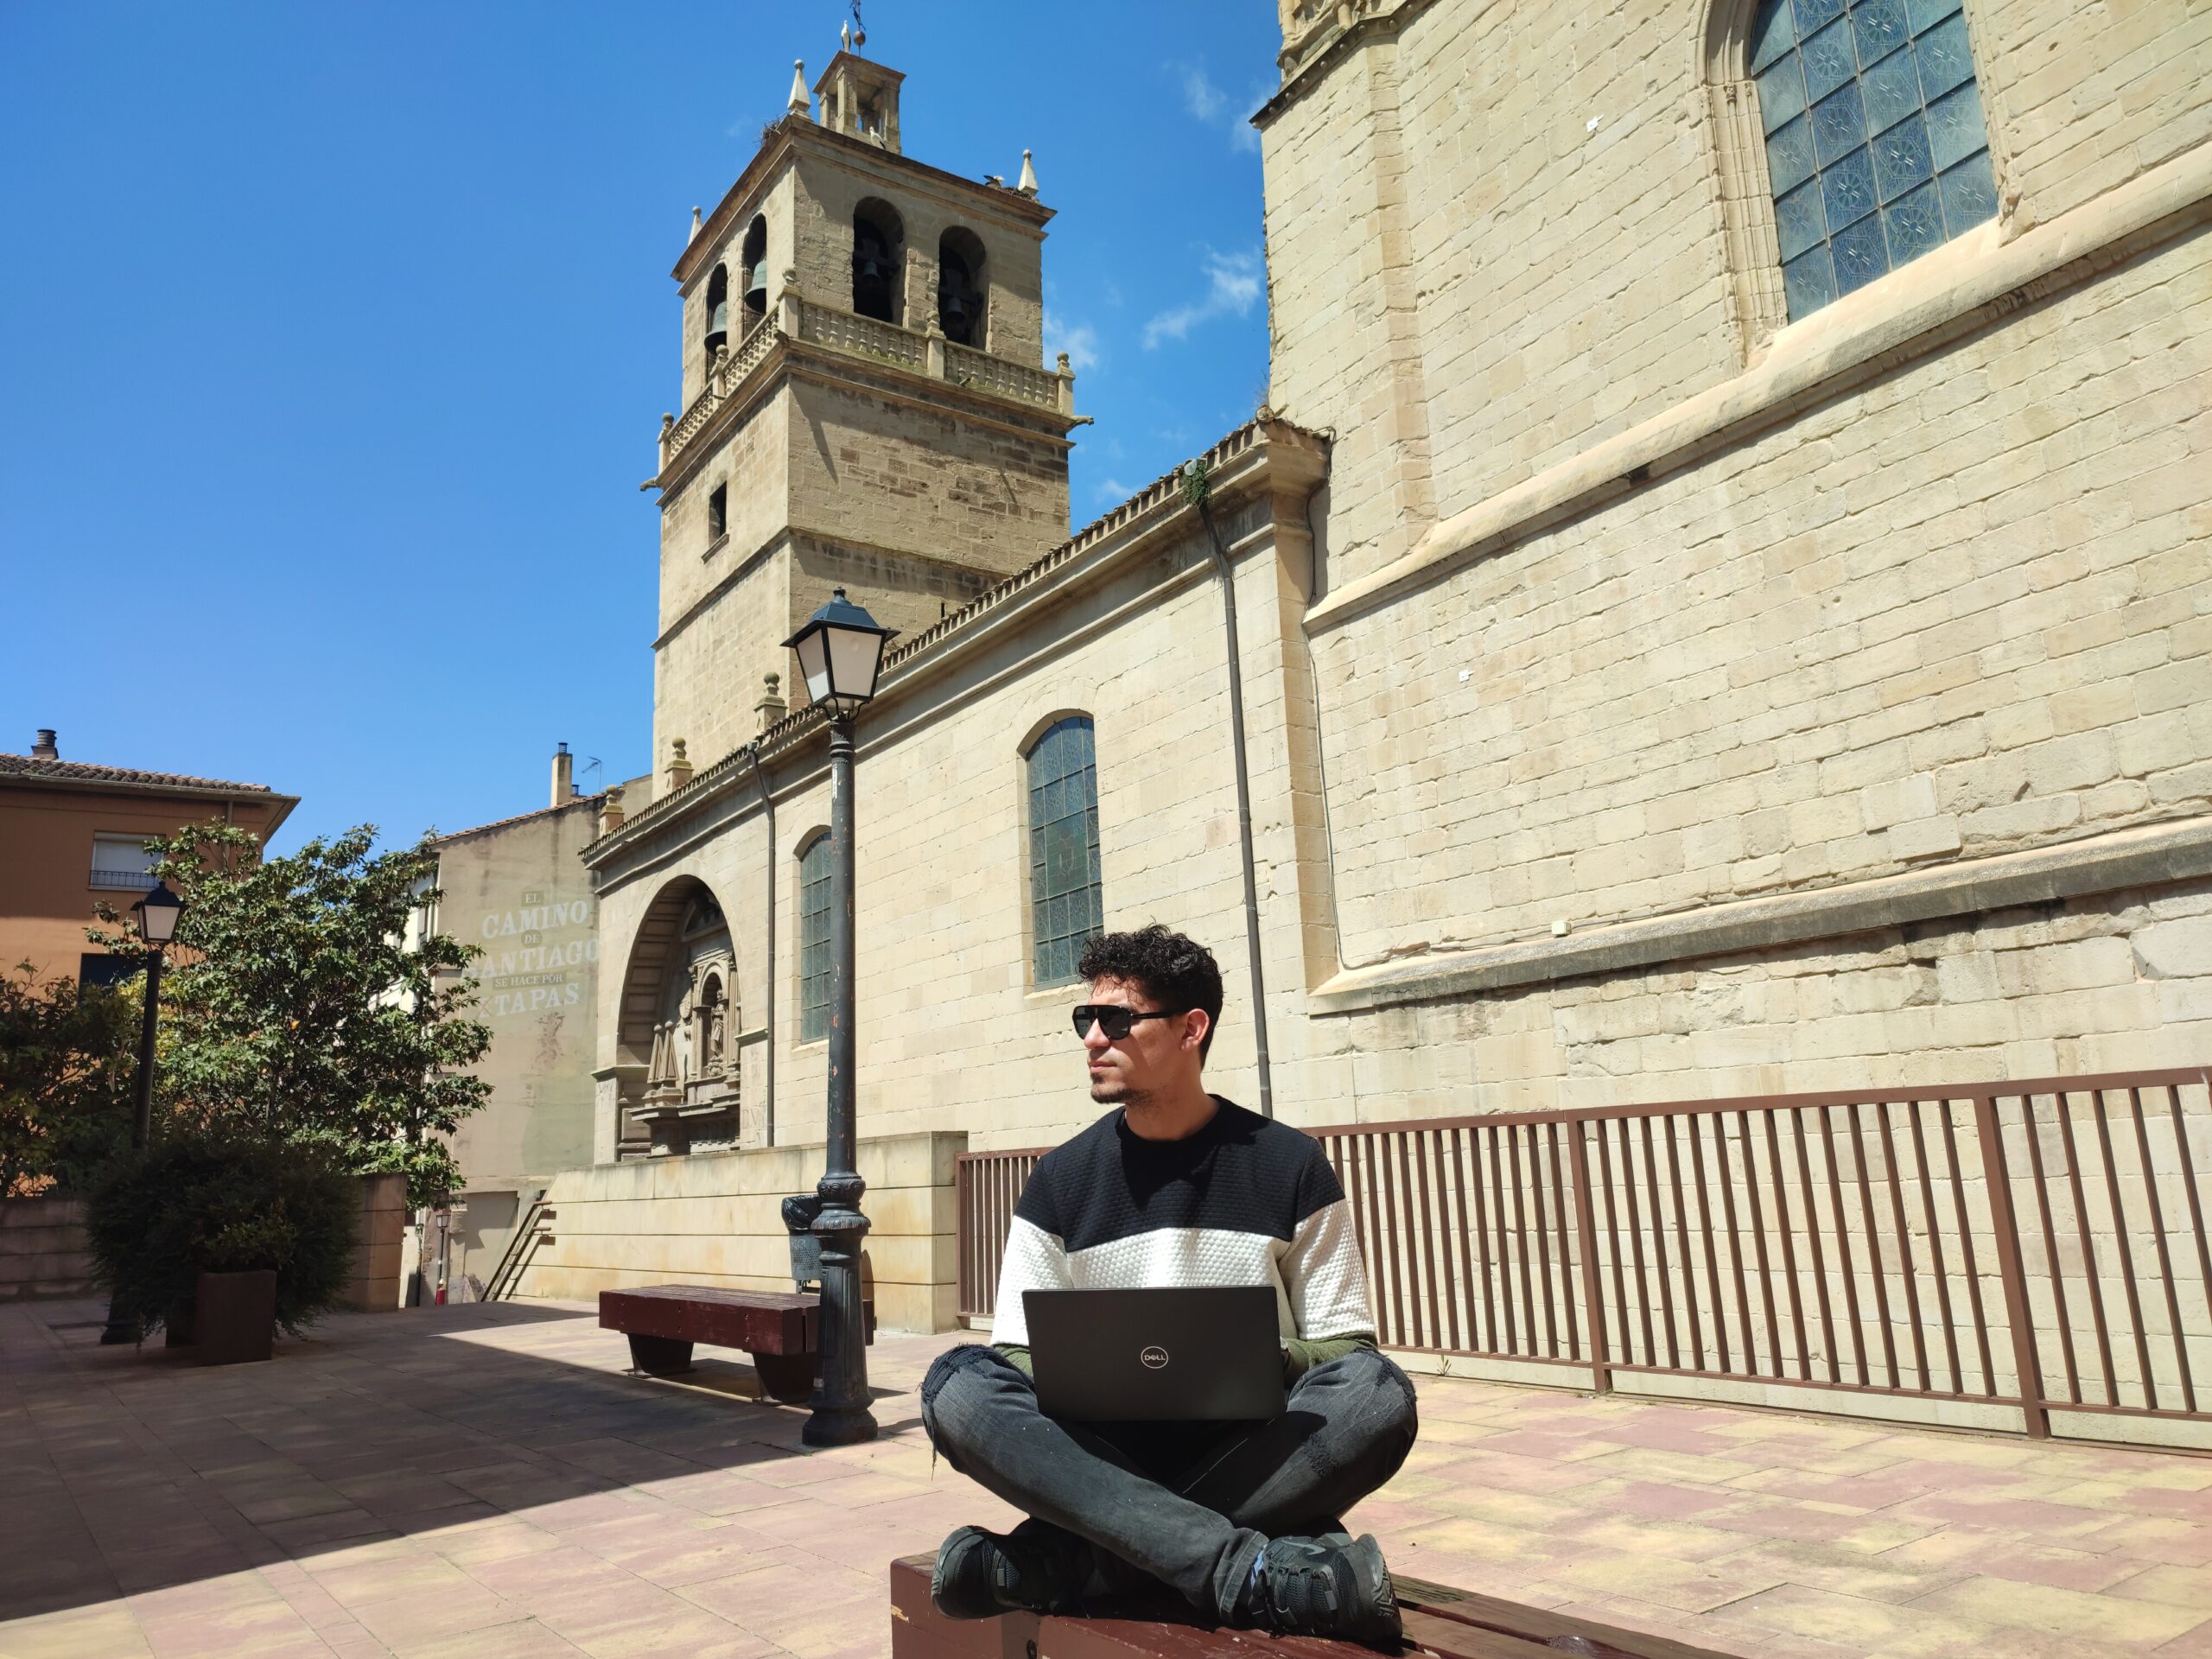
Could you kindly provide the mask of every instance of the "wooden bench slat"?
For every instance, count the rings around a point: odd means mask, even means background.
[[[636,1334],[782,1356],[811,1354],[818,1350],[819,1298],[808,1294],[738,1291],[710,1287],[664,1286],[601,1292],[599,1324],[603,1327]]]
[[[957,1621],[943,1618],[928,1602],[933,1556],[917,1555],[893,1561],[889,1573],[893,1659],[1353,1659],[1371,1651],[1354,1643],[1309,1637],[1274,1637],[1257,1632],[1142,1619],[1076,1618],[1013,1612],[995,1619]],[[1591,1659],[1729,1659],[1729,1656],[1662,1637],[1636,1633],[1414,1579],[1395,1578],[1409,1649],[1445,1659],[1554,1659],[1565,1652]]]

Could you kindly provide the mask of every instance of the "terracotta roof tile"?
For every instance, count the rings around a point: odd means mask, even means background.
[[[10,753],[0,753],[0,779],[16,778],[59,783],[86,782],[272,794],[269,785],[144,771]]]

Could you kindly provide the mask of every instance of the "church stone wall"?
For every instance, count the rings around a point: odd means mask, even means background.
[[[2212,474],[2212,349],[2190,323],[2212,309],[2212,236],[2196,235],[1555,531],[1533,536],[1418,593],[1320,634],[1314,646],[1332,695],[1323,711],[1345,963],[1542,936],[1555,919],[1579,928],[1986,855],[2203,810],[2212,803],[2212,592],[2206,499]]]
[[[715,452],[662,503],[659,628],[664,632],[677,626],[702,600],[726,582],[745,561],[772,543],[791,521],[791,491],[788,456],[794,421],[789,393],[779,389],[764,398],[743,422],[730,428]],[[718,486],[727,489],[727,534],[718,540],[710,529],[709,497]]]
[[[753,737],[765,673],[781,671],[789,655],[781,645],[791,632],[791,559],[787,537],[750,560],[728,549],[722,556],[737,568],[738,579],[683,626],[664,636],[655,651],[655,768],[667,766],[672,739],[683,738],[693,766],[703,767]],[[782,690],[791,696],[792,683],[786,675]]]

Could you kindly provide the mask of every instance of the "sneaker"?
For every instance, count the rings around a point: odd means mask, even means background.
[[[1268,1541],[1255,1568],[1246,1608],[1255,1623],[1275,1633],[1338,1637],[1379,1646],[1395,1645],[1402,1637],[1402,1623],[1391,1579],[1376,1539],[1370,1535],[1341,1545],[1307,1538],[1278,1537]]]
[[[1048,1613],[1075,1599],[1090,1573],[1085,1545],[1069,1534],[1029,1522],[1009,1535],[997,1535],[976,1527],[962,1527],[948,1536],[938,1553],[931,1581],[931,1601],[939,1613],[950,1619],[990,1618],[1016,1609]]]

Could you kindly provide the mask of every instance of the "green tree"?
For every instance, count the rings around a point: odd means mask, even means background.
[[[83,1192],[129,1141],[141,1002],[137,985],[85,989],[68,978],[39,982],[30,963],[0,976],[0,1198],[47,1192],[69,1196]]]
[[[215,823],[149,841],[161,877],[186,900],[177,941],[162,988],[164,1007],[156,1090],[164,1112],[198,1128],[327,1145],[354,1171],[404,1170],[413,1207],[442,1203],[461,1182],[445,1137],[484,1103],[490,1085],[467,1071],[489,1048],[489,1028],[467,1014],[475,992],[464,970],[477,951],[445,935],[414,927],[419,914],[435,914],[436,855],[428,836],[414,846],[376,852],[372,825],[308,842],[289,856],[263,857],[251,834]],[[118,951],[142,950],[132,936],[94,934]]]

